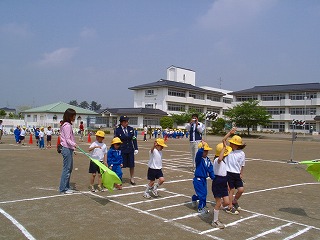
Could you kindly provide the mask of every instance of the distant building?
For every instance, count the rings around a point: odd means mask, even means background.
[[[231,102],[232,96],[227,95],[224,91],[230,92],[230,91],[218,89],[214,89],[209,87],[199,87],[195,86],[196,79],[195,78],[195,72],[192,70],[174,66],[170,66],[167,70],[167,80],[161,79],[155,82],[130,87],[129,89],[134,91],[134,108],[142,108],[159,109],[169,114],[180,114],[194,108],[196,111],[204,113],[209,111],[218,113],[222,117],[224,110],[231,106]]]
[[[16,113],[16,109],[9,108],[7,107],[2,107],[4,108],[0,108],[0,110],[4,110],[6,112],[6,116],[2,118],[8,118],[10,113],[15,115]]]
[[[308,133],[312,131],[320,131],[320,83],[306,83],[304,84],[269,85],[265,86],[256,86],[252,88],[239,91],[232,92],[233,98],[233,104],[239,104],[245,101],[252,100],[259,100],[261,106],[264,106],[272,117],[270,126],[260,126],[252,130],[265,131],[270,130],[284,132],[292,131],[293,127],[297,130],[294,131]],[[292,126],[292,120],[300,120],[306,122],[304,126]]]

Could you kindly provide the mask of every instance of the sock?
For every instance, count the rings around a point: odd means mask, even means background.
[[[157,182],[155,185],[154,183],[153,189],[156,190],[158,189],[159,185]]]
[[[147,183],[147,189],[146,187],[145,193],[147,193],[153,188],[151,187],[150,187]]]
[[[214,209],[214,216],[213,220],[214,222],[218,221],[219,214],[219,210]]]

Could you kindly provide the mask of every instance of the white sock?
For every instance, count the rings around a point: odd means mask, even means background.
[[[158,189],[159,185],[157,182],[155,185],[154,183],[153,189],[156,190]]]
[[[213,220],[214,222],[218,221],[219,215],[219,210],[214,209],[214,216]]]
[[[146,187],[145,193],[147,193],[153,188],[151,187],[150,187],[147,183],[147,189]]]

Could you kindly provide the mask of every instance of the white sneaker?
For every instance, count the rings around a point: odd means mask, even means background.
[[[225,225],[223,224],[218,220],[215,222],[212,221],[212,226],[216,228],[223,229],[225,228]]]
[[[150,194],[147,192],[146,191],[143,195],[143,197],[148,199],[151,198]]]
[[[209,209],[208,211],[205,207],[203,208],[198,209],[198,213],[201,214],[205,214],[209,213]]]
[[[154,186],[151,191],[154,196],[157,197],[158,196],[158,192],[157,187]]]
[[[75,192],[73,190],[69,189],[63,193],[68,194],[73,194]]]

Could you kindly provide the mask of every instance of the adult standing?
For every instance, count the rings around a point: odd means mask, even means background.
[[[144,132],[144,141],[147,141],[147,134],[148,130],[147,125],[145,125],[143,130]]]
[[[123,159],[123,168],[127,168],[127,166],[130,170],[130,182],[132,185],[136,185],[135,181],[134,180],[134,166],[135,168],[134,155],[138,154],[138,149],[137,140],[134,134],[134,129],[130,126],[128,126],[129,122],[129,118],[126,116],[121,116],[120,119],[120,123],[116,129],[115,132],[115,137],[119,137],[122,142],[121,146],[120,148]]]
[[[3,123],[2,125],[3,121],[4,120],[0,120],[0,143],[2,143],[1,138],[2,140],[3,130]]]
[[[63,193],[68,194],[73,193],[72,189],[70,187],[70,180],[73,167],[73,156],[74,150],[77,146],[74,135],[73,131],[72,124],[75,120],[76,116],[76,111],[73,109],[69,108],[64,112],[63,119],[63,123],[61,127],[60,128],[60,142],[62,146],[61,155],[62,153],[63,159],[63,165],[59,189],[60,193]]]
[[[205,129],[205,125],[198,121],[198,114],[192,114],[192,118],[190,122],[186,125],[186,129],[189,133],[190,148],[191,154],[191,156],[193,167],[192,171],[193,170],[195,169],[195,159],[196,153],[198,149],[198,144],[201,142],[202,138],[202,133],[203,133]]]
[[[79,126],[80,140],[82,142],[83,142],[84,132],[84,126],[83,121],[81,121]]]

